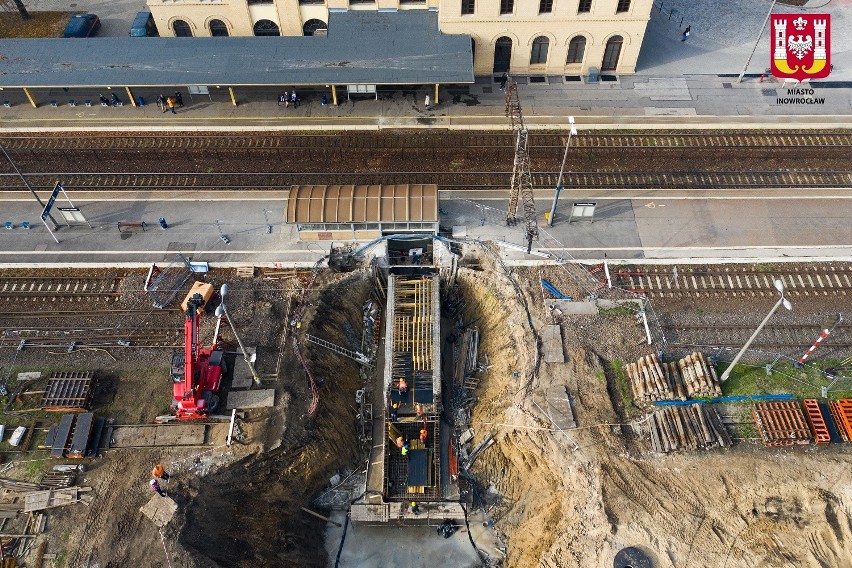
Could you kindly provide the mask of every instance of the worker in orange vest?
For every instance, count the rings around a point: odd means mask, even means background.
[[[398,389],[400,396],[404,396],[407,394],[408,386],[406,381],[404,378],[400,378],[398,384]]]
[[[425,443],[428,435],[427,431],[425,428],[421,429],[419,434],[419,438],[421,442]]]
[[[154,479],[159,478],[165,481],[169,480],[170,476],[165,470],[164,466],[161,464],[157,464],[152,470],[151,474]]]

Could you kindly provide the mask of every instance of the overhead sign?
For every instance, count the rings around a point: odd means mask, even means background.
[[[593,221],[596,204],[596,202],[573,202],[571,213],[569,220],[569,224],[574,218],[586,218]]]
[[[49,199],[48,202],[45,206],[43,211],[41,215],[41,220],[45,221],[49,215],[51,210],[60,191],[62,191],[61,183],[57,182]]]
[[[59,211],[67,223],[78,223],[82,224],[87,222],[84,216],[78,207],[58,207]]]

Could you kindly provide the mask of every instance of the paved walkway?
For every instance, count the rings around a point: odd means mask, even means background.
[[[832,55],[835,69],[830,79],[813,85],[824,105],[783,105],[776,102],[784,86],[771,78],[762,83],[757,80],[768,58],[768,37],[759,45],[745,82],[735,83],[768,10],[768,2],[729,0],[722,11],[714,0],[664,0],[663,9],[654,12],[639,61],[638,74],[599,84],[555,83],[520,86],[526,120],[532,128],[565,128],[567,115],[575,115],[579,131],[596,128],[770,128],[849,127],[852,106],[852,0],[810,3],[804,9],[832,14]],[[555,227],[542,232],[540,249],[590,261],[602,258],[683,262],[688,259],[710,262],[734,259],[755,261],[811,259],[852,260],[852,226],[848,222],[850,190],[823,192],[807,200],[788,192],[771,196],[698,192],[588,192],[564,191]],[[284,195],[246,195],[236,199],[198,201],[195,195],[133,193],[93,196],[68,189],[93,226],[62,227],[57,245],[38,221],[38,208],[29,195],[0,194],[4,221],[30,221],[32,229],[0,230],[0,262],[27,266],[110,263],[143,265],[166,261],[180,251],[220,265],[292,263],[308,266],[325,253],[328,243],[298,243],[293,227],[283,223]],[[67,106],[68,97],[97,99],[96,93],[39,92],[42,100],[57,99],[61,106],[34,109],[7,90],[3,94],[14,106],[0,109],[0,131],[63,130],[251,130],[427,128],[507,129],[502,93],[489,77],[482,77],[473,86],[442,88],[440,105],[428,112],[422,105],[427,89],[386,92],[378,100],[364,99],[345,101],[338,107],[320,105],[320,92],[301,92],[304,103],[297,110],[277,107],[277,90],[239,89],[240,106],[231,106],[226,89],[211,89],[211,97],[192,98],[184,91],[185,107],[176,115],[162,113],[153,105],[134,107]],[[442,195],[442,226],[464,225],[472,237],[522,243],[521,230],[504,226],[505,196],[498,195],[472,201],[461,195]],[[597,201],[595,222],[566,223],[571,201]],[[144,220],[151,227],[144,233],[118,234],[118,220]],[[551,190],[537,192],[538,211],[549,210]],[[129,19],[139,7],[136,0],[118,0]],[[693,31],[688,42],[680,42],[680,15]],[[521,252],[506,250],[507,259],[520,262],[531,259]],[[141,89],[135,93],[152,102],[158,91]],[[165,214],[171,227],[162,232],[155,221]],[[59,0],[33,0],[32,8]],[[232,240],[227,246],[219,237],[223,232]],[[778,5],[777,12],[801,10]],[[274,230],[267,233],[265,211]]]

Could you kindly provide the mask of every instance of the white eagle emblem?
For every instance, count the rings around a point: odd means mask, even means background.
[[[807,36],[799,35],[797,40],[794,35],[790,35],[788,39],[788,50],[792,52],[798,59],[802,59],[806,53],[812,50],[813,46],[813,41],[811,36]]]

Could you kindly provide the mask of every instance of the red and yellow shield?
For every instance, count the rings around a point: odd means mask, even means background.
[[[771,71],[773,76],[780,78],[801,81],[805,79],[817,79],[827,77],[831,71],[830,56],[830,14],[771,14],[771,30],[773,37],[771,56]]]

